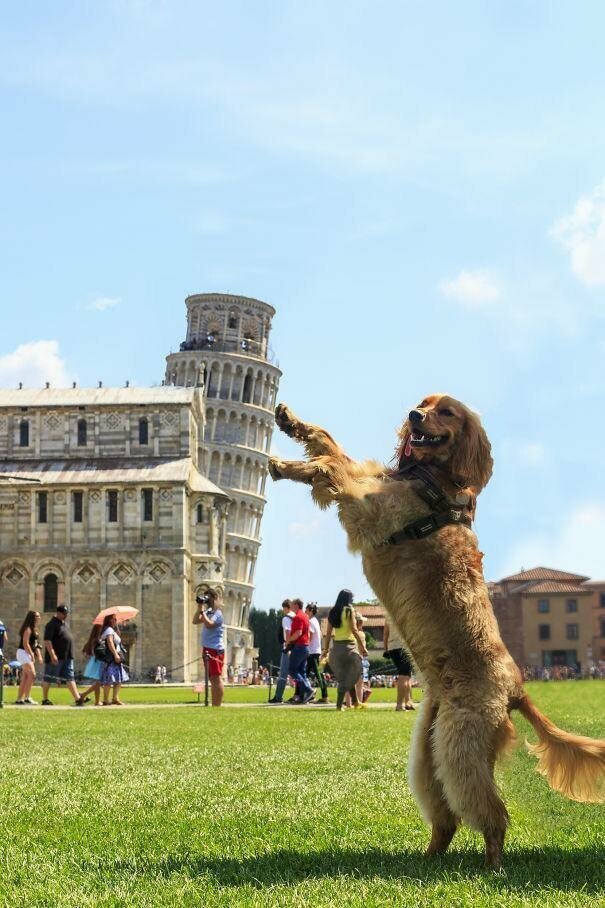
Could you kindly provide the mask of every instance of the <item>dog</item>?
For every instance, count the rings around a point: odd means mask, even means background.
[[[414,729],[409,765],[409,782],[424,818],[433,829],[427,854],[445,853],[461,821],[484,835],[486,865],[496,871],[501,865],[508,815],[494,780],[495,759],[516,742],[510,711],[517,708],[536,730],[539,743],[531,748],[538,759],[538,768],[553,789],[576,801],[600,801],[605,769],[605,742],[561,731],[535,707],[523,688],[521,675],[501,638],[482,572],[482,557],[471,524],[477,497],[492,475],[491,447],[478,415],[449,395],[433,394],[410,411],[399,431],[394,470],[376,461],[354,462],[324,429],[302,422],[282,403],[276,409],[276,423],[283,432],[304,444],[308,459],[299,462],[270,458],[269,471],[274,480],[285,478],[311,485],[313,498],[322,509],[335,503],[352,551],[360,553],[368,582],[398,627],[425,682],[425,697]]]

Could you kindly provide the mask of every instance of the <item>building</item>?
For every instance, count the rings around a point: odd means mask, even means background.
[[[101,608],[128,604],[140,609],[136,624],[125,630],[129,664],[135,673],[143,676],[158,663],[166,664],[176,680],[198,677],[197,631],[191,624],[194,595],[211,584],[221,585],[224,577],[228,496],[202,474],[199,468],[199,444],[204,428],[203,388],[54,389],[0,391],[0,477],[11,477],[0,485],[0,613],[11,632],[9,653],[16,646],[16,631],[29,608],[51,615],[59,602],[70,603],[70,621],[79,649],[86,639],[93,617]]]
[[[226,665],[249,667],[256,652],[247,622],[253,591],[276,395],[281,372],[268,344],[274,308],[259,300],[220,294],[198,294],[187,298],[187,335],[178,352],[167,356],[166,380],[160,388],[84,389],[0,390],[0,475],[14,477],[0,484],[0,615],[14,630],[29,607],[48,612],[61,600],[72,605],[71,621],[78,641],[85,639],[92,618],[100,608],[126,602],[140,609],[136,625],[126,629],[130,666],[142,676],[159,662],[171,669],[173,679],[196,679],[199,631],[191,626],[195,594],[212,584],[223,588],[226,629]]]
[[[178,351],[167,356],[166,384],[187,387],[195,384],[201,371],[206,389],[205,402],[205,429],[200,457],[202,470],[212,482],[227,492],[231,499],[227,531],[225,581],[225,599],[238,630],[236,636],[242,651],[252,652],[252,634],[247,626],[254,585],[254,572],[261,541],[260,530],[265,501],[265,490],[277,392],[281,373],[268,342],[275,309],[265,302],[245,297],[214,293],[187,296],[187,334]]]
[[[592,596],[593,636],[592,646],[593,659],[595,663],[605,665],[605,580],[598,581],[587,581],[586,586],[591,590]]]
[[[518,665],[534,668],[566,666],[587,670],[593,659],[594,628],[593,603],[594,594],[586,576],[543,567],[535,567],[504,578],[488,585],[492,602],[503,640]]]

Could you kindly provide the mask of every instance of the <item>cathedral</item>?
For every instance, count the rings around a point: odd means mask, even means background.
[[[158,663],[166,665],[173,680],[193,681],[200,677],[198,629],[191,624],[197,594],[211,586],[222,588],[226,631],[226,665],[250,667],[255,652],[248,617],[253,593],[275,402],[281,373],[268,343],[274,308],[260,300],[208,292],[187,297],[187,338],[167,358],[165,379],[159,387],[36,389],[0,390],[0,615],[10,633],[6,656],[11,659],[19,626],[28,609],[40,610],[44,622],[61,602],[70,605],[70,625],[80,651],[97,611],[116,605],[132,605],[140,611],[135,621],[124,626],[123,640],[133,674],[144,680]]]

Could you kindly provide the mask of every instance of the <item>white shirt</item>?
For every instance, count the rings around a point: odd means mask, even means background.
[[[309,619],[309,631],[310,635],[309,644],[309,654],[321,654],[322,651],[321,646],[321,633],[319,621],[315,615]]]
[[[282,624],[283,638],[284,644],[290,633],[293,617],[294,619],[295,613],[291,611],[287,615],[282,616]]]

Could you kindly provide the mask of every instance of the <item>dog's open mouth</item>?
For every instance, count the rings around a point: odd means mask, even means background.
[[[409,444],[415,447],[426,446],[436,446],[441,444],[446,441],[447,437],[446,435],[432,435],[428,432],[417,429],[413,429],[409,439]]]

